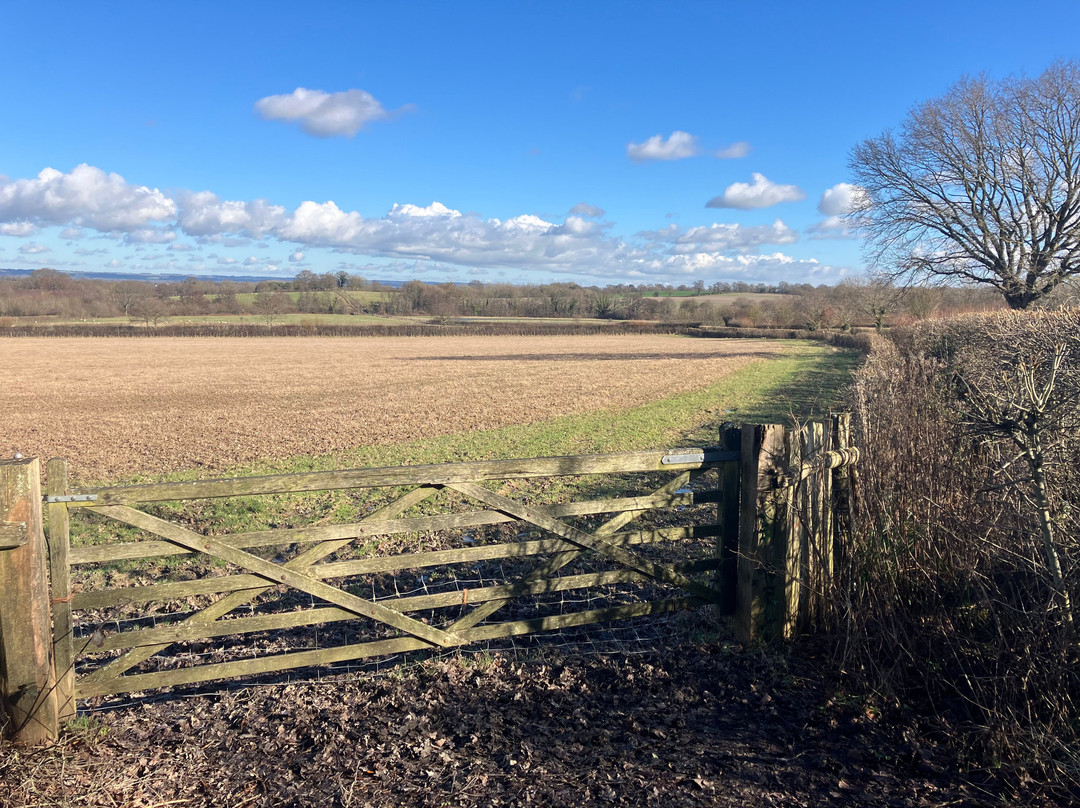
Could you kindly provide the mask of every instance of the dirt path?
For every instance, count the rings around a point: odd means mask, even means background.
[[[100,739],[70,739],[60,751],[0,756],[0,781],[7,789],[6,806],[369,806],[741,806],[970,806],[1002,804],[961,779],[944,756],[907,743],[872,712],[830,696],[809,664],[714,645],[627,656],[564,657],[551,652],[544,659],[462,658],[432,662],[390,676],[264,686],[143,705],[97,716],[106,732]],[[1054,805],[1027,795],[1003,795],[1010,804]]]

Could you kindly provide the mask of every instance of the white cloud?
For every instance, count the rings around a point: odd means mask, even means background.
[[[825,265],[813,259],[797,259],[779,252],[774,254],[732,256],[715,253],[697,253],[685,255],[668,256],[644,262],[639,276],[653,275],[677,278],[712,278],[773,283],[797,278],[801,282],[824,283],[835,283],[850,273],[848,268]]]
[[[780,219],[776,219],[771,225],[745,226],[735,223],[712,224],[706,227],[700,226],[691,228],[683,232],[674,224],[661,230],[645,232],[638,234],[653,241],[671,244],[667,252],[673,255],[699,253],[746,252],[766,244],[790,244],[798,241],[799,235]]]
[[[224,233],[241,234],[258,238],[281,224],[285,218],[285,209],[258,198],[250,202],[222,201],[217,195],[207,191],[197,192],[183,192],[178,195],[180,206],[178,220],[181,227],[188,235],[199,236],[217,235]]]
[[[589,204],[583,201],[579,203],[570,209],[570,213],[591,218],[599,218],[605,215],[606,212],[603,208]]]
[[[92,165],[80,164],[69,175],[48,167],[42,170],[36,179],[0,180],[0,223],[31,222],[38,225],[71,225],[91,227],[100,231],[131,231],[145,226],[151,221],[167,221],[175,217],[177,208],[174,201],[157,189],[131,185],[116,173],[108,174]]]
[[[15,222],[7,222],[0,224],[0,235],[23,237],[30,236],[37,232],[37,226],[30,222],[26,221],[19,221]]]
[[[633,161],[637,163],[654,160],[662,160],[667,161],[683,159],[697,155],[701,152],[696,137],[684,131],[676,130],[665,140],[662,135],[656,135],[639,144],[631,142],[627,146],[627,156]]]
[[[718,159],[737,159],[745,157],[750,153],[751,149],[750,144],[745,141],[739,141],[718,150],[715,155]]]
[[[865,199],[866,193],[860,186],[847,183],[838,183],[822,193],[818,206],[818,211],[825,216],[841,216],[850,212]]]
[[[319,137],[353,137],[369,122],[387,119],[392,115],[368,92],[358,89],[352,89],[342,92],[330,93],[300,87],[290,94],[266,96],[254,103],[255,111],[265,120],[297,121],[306,133]]]
[[[810,226],[807,230],[812,240],[833,239],[852,239],[857,237],[857,221],[849,215],[867,199],[865,190],[859,186],[847,183],[838,183],[822,193],[817,210],[824,215],[825,219]]]
[[[842,216],[827,216],[825,219],[810,226],[805,231],[810,234],[811,240],[836,239],[853,239],[857,237],[853,221]]]
[[[170,243],[176,239],[177,235],[173,230],[169,229],[142,228],[125,234],[124,241],[129,244],[166,244]]]
[[[21,246],[19,250],[20,253],[26,255],[33,255],[51,252],[49,247],[30,242]]]
[[[81,229],[73,227],[66,227],[61,231],[60,236],[62,239],[69,240],[75,240],[81,238],[83,234]]]
[[[186,253],[190,271],[212,267],[219,256],[178,240],[180,236],[197,239],[199,244],[252,249],[287,249],[288,259],[266,265],[266,271],[287,272],[309,264],[321,248],[374,260],[371,271],[407,275],[490,270],[494,276],[510,273],[522,280],[529,271],[613,279],[642,278],[675,279],[697,271],[717,280],[722,272],[733,278],[770,277],[784,265],[790,270],[789,280],[802,280],[808,271],[823,279],[825,270],[807,261],[750,255],[764,244],[792,244],[799,236],[779,218],[770,225],[714,224],[686,229],[674,225],[625,240],[610,233],[609,226],[597,221],[604,211],[583,201],[561,220],[530,214],[486,219],[477,214],[462,212],[437,201],[424,205],[396,203],[382,216],[366,217],[359,212],[341,208],[333,201],[305,201],[292,210],[261,200],[227,201],[210,192],[177,192],[174,200],[153,189],[131,186],[118,177],[86,165],[65,176],[47,169],[35,180],[0,180],[0,209],[12,219],[1,224],[18,222],[98,229],[101,236],[141,254],[123,258],[122,267],[159,260],[150,244],[166,245],[166,255]],[[772,205],[780,198],[792,198],[791,186],[776,186],[757,174],[753,186],[744,186]],[[111,254],[80,248],[74,253],[107,261]],[[251,268],[266,262],[238,253],[237,262]],[[837,237],[824,226],[811,230],[812,238]],[[39,260],[25,253],[24,264]],[[72,191],[77,187],[88,191],[82,197]]]
[[[707,208],[732,208],[742,210],[748,210],[768,207],[785,202],[798,201],[805,198],[805,193],[795,185],[780,185],[772,182],[760,173],[752,173],[753,183],[735,183],[727,187],[722,195],[713,198],[706,203]]]

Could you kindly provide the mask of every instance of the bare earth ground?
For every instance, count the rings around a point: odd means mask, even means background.
[[[640,655],[570,656],[552,653],[525,662],[502,656],[476,662],[467,657],[431,662],[397,675],[274,685],[190,697],[102,714],[97,728],[67,741],[61,752],[31,751],[0,757],[0,790],[6,784],[5,808],[36,806],[328,806],[385,808],[420,806],[662,806],[891,806],[898,808],[1001,805],[1049,806],[1059,804],[1032,794],[993,795],[959,776],[947,757],[914,741],[864,707],[832,697],[811,663],[710,645],[668,648]]]
[[[487,429],[606,408],[629,408],[713,383],[750,363],[784,352],[783,342],[679,339],[667,336],[575,336],[565,337],[307,338],[157,338],[153,339],[25,338],[0,340],[0,456],[67,457],[75,480],[89,481],[199,467],[216,469],[261,459],[324,454],[353,447],[417,440],[444,434]]]

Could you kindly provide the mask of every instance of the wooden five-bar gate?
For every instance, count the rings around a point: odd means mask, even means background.
[[[825,611],[834,560],[850,511],[857,451],[850,445],[848,419],[843,415],[795,430],[773,425],[723,426],[718,447],[352,470],[86,489],[69,488],[65,460],[49,460],[43,496],[38,459],[0,461],[0,686],[8,732],[25,743],[51,739],[82,699],[433,649],[444,649],[599,622],[647,616],[707,603],[733,617],[739,640],[787,638]],[[383,489],[380,505],[354,521],[218,534],[211,527],[196,531],[180,506],[191,501]],[[330,630],[331,646],[276,652],[272,643],[257,654],[162,656],[167,649],[251,636],[265,637],[315,626]],[[562,480],[560,494],[594,491],[631,476],[648,484],[644,494],[543,503],[515,481],[539,478]],[[611,600],[600,608],[550,610],[552,596],[596,588]],[[425,570],[479,570],[478,586],[429,587]],[[71,518],[92,519],[97,532],[84,530],[72,544]],[[438,546],[413,543],[401,553],[401,537],[443,536]],[[399,591],[401,576],[422,582],[423,593]],[[201,560],[196,579],[174,562]],[[531,597],[523,612],[497,618]],[[675,524],[677,513],[692,515],[691,524]],[[188,580],[162,580],[171,569]],[[96,565],[104,574],[81,576]]]

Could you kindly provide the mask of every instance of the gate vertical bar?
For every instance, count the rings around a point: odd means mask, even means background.
[[[49,503],[48,508],[48,542],[52,591],[53,634],[53,655],[57,688],[57,705],[58,717],[61,721],[75,716],[73,628],[70,600],[72,595],[68,554],[70,543],[69,507],[63,503]],[[47,493],[53,497],[66,495],[68,487],[68,473],[67,460],[53,457],[47,464]]]
[[[810,541],[810,529],[804,504],[809,480],[801,480],[802,451],[807,431],[813,427],[809,424],[799,429],[785,429],[782,462],[784,473],[774,494],[778,514],[773,538],[777,562],[777,579],[775,604],[770,604],[776,615],[776,624],[770,627],[769,638],[790,640],[796,635],[802,618],[805,613],[804,604],[808,591],[806,575],[807,568],[806,559]]]
[[[58,734],[51,647],[49,590],[46,572],[46,548],[43,530],[39,459],[0,460],[0,521],[23,533],[16,544],[0,550],[0,697],[8,731],[16,742],[32,744],[55,740]]]

